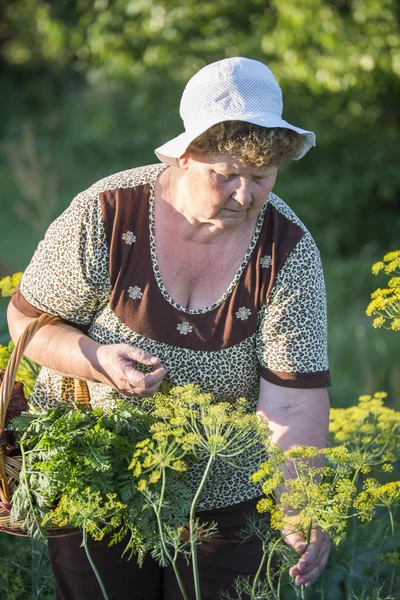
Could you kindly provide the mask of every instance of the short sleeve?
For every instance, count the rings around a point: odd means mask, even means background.
[[[76,197],[67,210],[51,224],[44,238],[40,243],[22,278],[19,290],[14,295],[11,302],[27,316],[34,316],[36,312],[46,312],[57,315],[69,322],[83,326],[89,325],[95,312],[108,302],[110,292],[109,269],[109,255],[100,204],[97,197],[88,198],[87,194],[83,193]]]
[[[257,351],[261,376],[270,382],[281,386],[297,388],[317,388],[331,385],[328,367],[327,348],[327,323],[325,286],[319,252],[310,234],[306,232],[290,253],[277,275],[267,301],[260,311],[257,333]]]

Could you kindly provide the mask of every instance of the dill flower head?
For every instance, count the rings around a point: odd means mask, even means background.
[[[367,316],[376,316],[373,322],[374,328],[382,327],[396,331],[400,330],[400,267],[400,249],[386,254],[383,258],[383,260],[376,263],[372,266],[372,273],[376,275],[382,272],[387,275],[393,275],[389,281],[387,288],[379,288],[371,294],[371,301],[366,310]]]
[[[389,281],[388,283],[388,287],[391,288],[400,288],[400,277],[392,277]]]
[[[13,292],[19,283],[21,279],[23,274],[21,271],[10,276],[7,276],[1,279],[0,280],[0,288],[1,296],[6,297],[10,297]]]
[[[400,260],[400,250],[395,250],[397,251],[392,251],[386,254],[383,259],[386,262],[392,263],[391,262],[396,260],[396,259]]]
[[[378,316],[380,317],[375,318],[373,322],[373,327],[376,328],[382,327],[385,324],[386,320],[383,316]]]
[[[216,402],[212,394],[202,394],[196,385],[187,385],[160,392],[147,401],[153,421],[149,429],[149,437],[137,443],[129,467],[137,481],[137,489],[146,494],[160,486],[165,484],[165,480],[185,485],[182,477],[188,469],[188,465],[210,457],[218,457],[233,464],[236,457],[251,449],[261,442],[266,435],[266,423],[260,421],[245,399],[241,398],[234,402]]]
[[[287,459],[292,459],[299,458],[305,460],[315,458],[321,455],[321,449],[313,446],[309,446],[303,445],[287,450],[285,454]]]
[[[380,261],[372,265],[372,272],[375,276],[376,275],[381,271],[384,269],[384,265],[383,261]]]
[[[397,317],[393,319],[391,323],[391,329],[395,331],[400,331],[400,317]]]
[[[272,498],[262,498],[257,504],[257,510],[259,513],[263,513],[270,512],[274,510],[275,504]]]
[[[258,470],[252,475],[251,480],[262,484],[262,490],[266,497],[259,501],[257,508],[259,512],[270,512],[271,528],[286,531],[293,528],[306,533],[310,527],[319,527],[325,531],[329,531],[333,541],[337,544],[345,537],[347,522],[357,491],[353,478],[357,456],[347,450],[344,446],[323,449],[307,446],[301,446],[284,452],[280,451],[269,456],[269,460],[261,464]],[[290,461],[296,474],[295,478],[285,478],[282,466]],[[272,501],[273,492],[280,485],[286,490],[281,494],[279,504]],[[314,460],[324,454],[331,463],[319,466]]]
[[[319,482],[316,477],[312,478],[303,474],[296,478],[284,481],[287,491],[281,495],[280,502],[275,506],[261,504],[259,508],[271,510],[271,527],[278,529],[295,528],[306,533],[310,527],[319,527],[323,530],[329,532],[334,543],[339,543],[345,538],[348,516],[357,492],[355,485],[346,478],[336,476],[332,479]]]
[[[369,395],[360,396],[358,404],[345,409],[331,409],[330,418],[330,440],[333,446],[340,444],[345,445],[347,451],[340,451],[354,453],[346,458],[350,461],[359,461],[358,468],[361,468],[362,460],[366,466],[386,469],[385,465],[396,460],[400,457],[400,413],[385,406],[383,400],[387,396],[386,392],[376,392],[373,396]],[[333,448],[327,452],[337,452],[337,449]],[[347,456],[341,456],[343,461]]]
[[[375,515],[376,507],[379,506],[388,508],[400,505],[400,481],[395,481],[380,485],[379,481],[373,478],[365,480],[364,488],[358,495],[354,502],[354,508],[357,510],[359,518],[363,521],[371,521]]]
[[[376,558],[377,562],[391,565],[395,565],[400,566],[400,552],[395,551],[383,554],[378,554]]]
[[[244,398],[240,398],[234,402],[216,402],[212,394],[202,394],[198,386],[192,385],[174,387],[166,394],[156,394],[153,400],[154,406],[153,415],[157,421],[158,430],[174,437],[180,449],[185,452],[192,452],[199,458],[212,454],[231,460],[245,451],[266,436],[267,424],[258,419]]]

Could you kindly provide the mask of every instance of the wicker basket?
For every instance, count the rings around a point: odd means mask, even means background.
[[[19,536],[27,536],[21,527],[23,521],[10,523],[10,513],[13,493],[19,481],[19,475],[22,465],[22,456],[11,456],[7,454],[4,445],[0,445],[0,531]],[[4,429],[8,407],[13,390],[19,363],[27,346],[37,331],[43,326],[62,321],[58,316],[43,314],[28,326],[19,339],[11,355],[0,389],[0,429]],[[76,379],[74,398],[76,404],[90,407],[90,400],[88,388],[86,382]],[[56,536],[69,535],[77,531],[71,528],[53,528],[44,530],[49,537]]]

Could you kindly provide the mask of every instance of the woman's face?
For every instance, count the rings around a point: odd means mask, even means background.
[[[184,211],[188,217],[200,223],[209,223],[219,228],[226,229],[233,229],[239,227],[244,223],[257,218],[268,195],[275,183],[278,168],[270,166],[259,167],[247,166],[235,159],[223,156],[218,156],[212,159],[189,155],[184,155],[180,160],[180,168],[184,170]]]

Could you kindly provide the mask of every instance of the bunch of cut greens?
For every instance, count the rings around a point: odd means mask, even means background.
[[[146,501],[138,490],[128,467],[137,443],[146,436],[154,419],[149,411],[142,411],[127,402],[121,400],[116,402],[111,413],[99,408],[92,410],[71,404],[61,403],[52,409],[27,411],[14,419],[10,427],[16,432],[23,460],[19,484],[13,496],[11,518],[16,521],[23,518],[23,527],[31,537],[44,536],[55,527],[84,529],[95,539],[102,539],[106,533],[110,535],[112,544],[128,538],[126,550],[142,558],[154,541],[154,519],[150,511],[146,511]],[[164,522],[172,524],[182,521],[187,513],[188,501],[185,495],[187,487],[181,474],[178,486],[175,477],[166,491],[166,506],[163,515]],[[173,493],[173,502],[167,502]]]
[[[107,535],[112,545],[124,541],[127,556],[136,555],[140,565],[148,551],[163,565],[172,564],[184,599],[187,598],[176,564],[180,552],[191,556],[197,599],[201,598],[196,554],[201,532],[202,539],[216,530],[214,525],[205,530],[196,517],[196,508],[213,463],[219,459],[235,465],[245,453],[249,457],[256,452],[264,453],[261,443],[268,434],[265,424],[261,424],[245,399],[217,403],[211,394],[201,394],[197,386],[189,385],[169,390],[141,402],[141,409],[123,400],[117,401],[110,412],[62,403],[45,410],[34,409],[15,418],[10,426],[16,434],[22,456],[22,466],[19,484],[13,496],[11,517],[15,522],[23,518],[23,527],[30,536],[44,538],[55,530],[80,528],[83,532],[83,544],[106,599],[107,594],[90,556],[87,546],[87,533],[98,541]],[[187,471],[197,463],[202,475],[194,485]],[[182,526],[188,519],[190,532],[188,544],[181,540]]]

